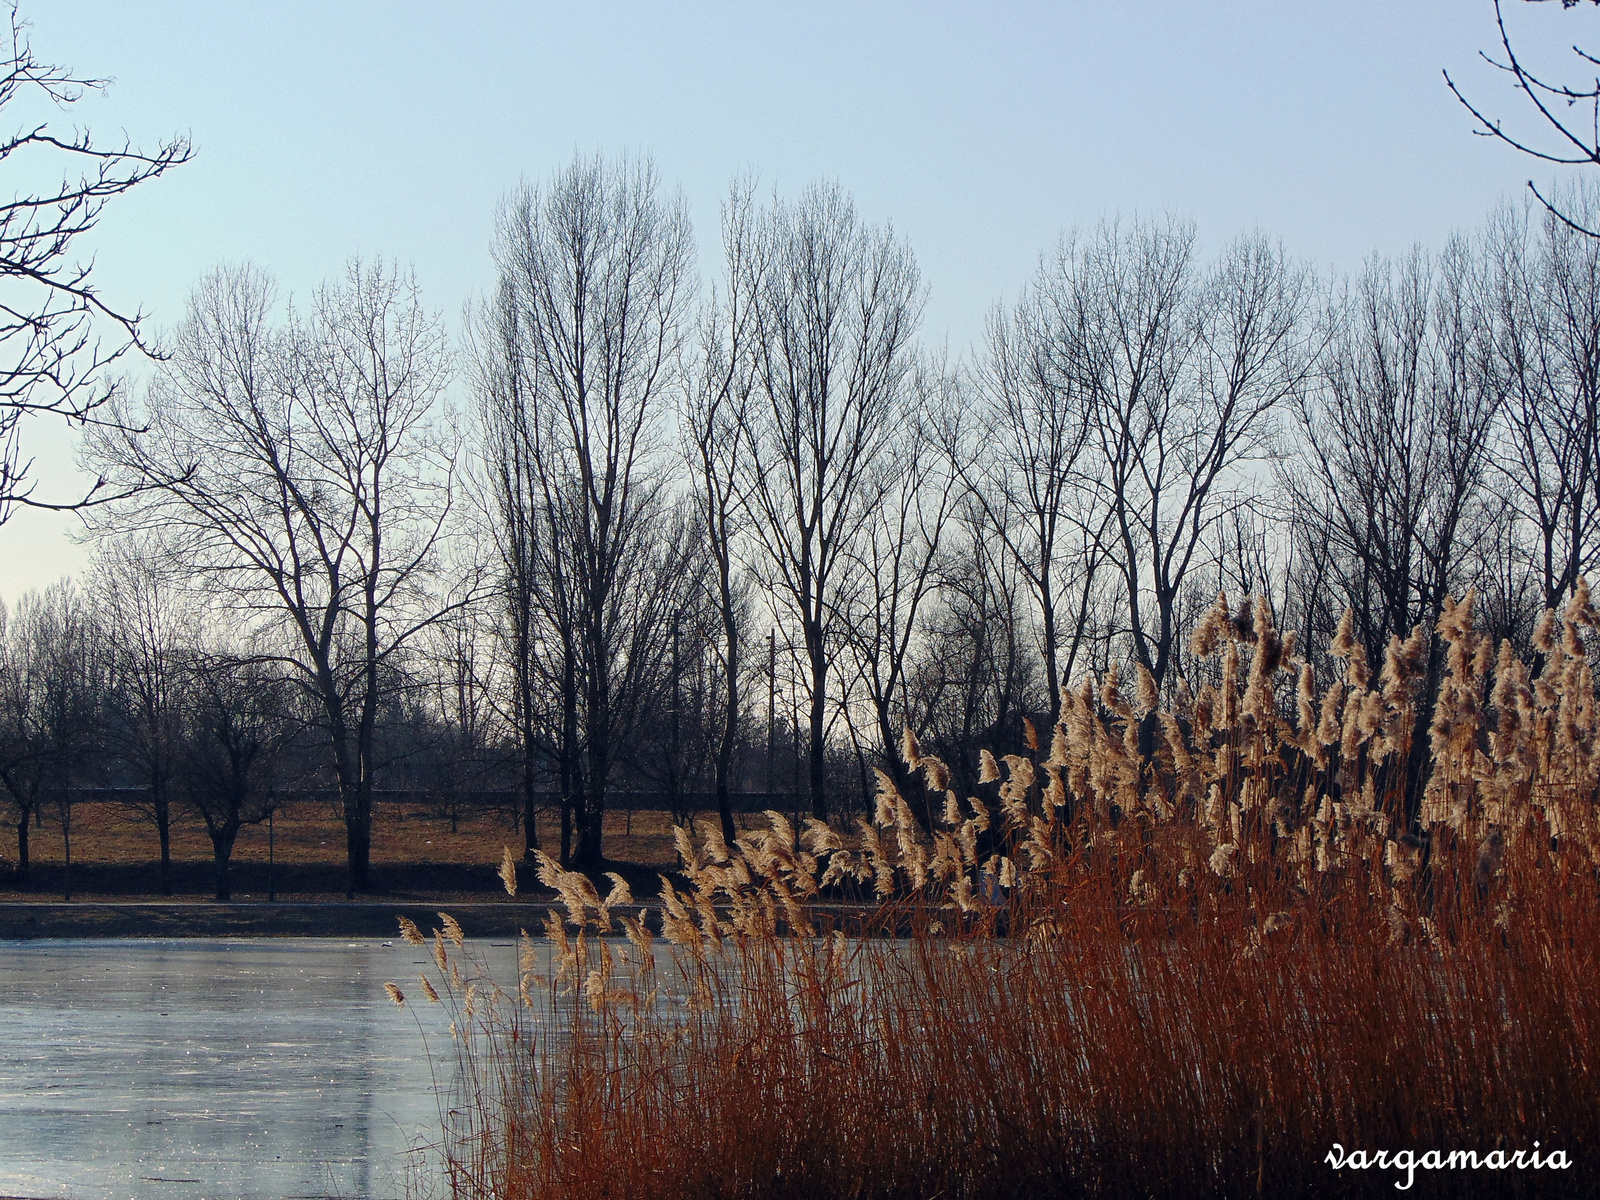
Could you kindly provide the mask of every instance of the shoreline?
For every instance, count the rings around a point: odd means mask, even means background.
[[[0,941],[249,937],[398,938],[400,916],[408,917],[425,931],[437,925],[441,910],[460,921],[469,937],[514,937],[524,930],[541,937],[547,915],[554,914],[568,924],[565,905],[554,894],[527,899],[462,900],[450,896],[420,897],[413,895],[380,900],[244,901],[227,902],[157,899],[38,901],[0,900]],[[875,905],[846,899],[814,901],[806,906],[822,932],[839,929],[860,935],[872,922]],[[661,933],[661,900],[644,896],[625,908],[645,914],[645,924],[654,933]],[[900,923],[892,921],[887,929],[875,926],[879,933],[900,931]]]
[[[461,920],[471,936],[514,936],[522,929],[539,930],[548,911],[561,906],[551,900],[462,901],[443,897],[432,900],[412,897],[389,900],[285,901],[242,901],[230,902],[171,900],[0,901],[0,941],[51,939],[254,937],[396,938],[399,934],[398,918],[404,914],[424,929],[437,924],[440,909]]]

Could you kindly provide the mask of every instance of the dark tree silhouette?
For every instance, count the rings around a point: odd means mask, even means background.
[[[189,138],[177,137],[144,154],[125,141],[120,147],[101,148],[84,129],[57,137],[46,123],[37,123],[0,138],[0,166],[37,178],[60,166],[60,183],[37,191],[19,190],[0,202],[0,276],[6,295],[0,306],[0,523],[19,505],[60,510],[103,501],[101,480],[76,501],[48,502],[34,498],[28,477],[32,461],[22,455],[20,436],[24,416],[46,413],[79,425],[99,422],[116,386],[102,378],[105,369],[132,351],[153,351],[140,330],[144,314],[115,309],[102,300],[92,280],[93,261],[81,261],[72,254],[79,237],[93,230],[107,201],[191,158]],[[9,13],[9,48],[0,49],[0,112],[33,97],[65,110],[90,90],[104,91],[108,83],[37,59],[14,4]]]

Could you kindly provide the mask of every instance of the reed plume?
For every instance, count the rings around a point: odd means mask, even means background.
[[[849,829],[809,820],[799,836],[781,813],[727,845],[679,837],[680,874],[661,880],[660,946],[644,917],[624,916],[620,952],[600,937],[624,897],[619,879],[606,899],[543,859],[539,878],[561,894],[571,925],[552,915],[546,988],[527,967],[509,1011],[480,985],[460,1043],[479,1097],[446,1139],[458,1195],[476,1197],[1041,1196],[1370,1194],[1369,1179],[1336,1175],[1321,1161],[1334,1140],[1378,1148],[1561,1144],[1571,1152],[1600,1153],[1600,1006],[1591,983],[1600,966],[1600,721],[1589,645],[1600,623],[1585,583],[1564,610],[1539,622],[1540,675],[1474,624],[1475,596],[1446,604],[1435,627],[1389,641],[1376,681],[1346,613],[1330,646],[1337,676],[1321,684],[1261,597],[1212,605],[1190,638],[1210,677],[1161,708],[1152,677],[1135,667],[1131,702],[1116,672],[1065,684],[1048,754],[980,755],[978,778],[989,801],[948,791],[950,769],[908,729],[901,749],[933,803],[921,810],[882,772],[872,814]],[[813,907],[854,887],[872,897],[857,910]],[[1431,754],[1422,780],[1406,770],[1417,733]],[[1501,1181],[1460,1175],[1460,1194],[1491,1194]],[[1159,732],[1153,752],[1136,737],[1148,718]]]

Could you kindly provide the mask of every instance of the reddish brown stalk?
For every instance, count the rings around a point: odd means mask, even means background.
[[[523,977],[517,994],[459,1015],[462,1089],[444,1144],[455,1196],[508,1198],[893,1197],[1373,1195],[1400,1177],[1330,1168],[1329,1150],[1559,1150],[1578,1167],[1550,1178],[1456,1171],[1417,1183],[1455,1195],[1589,1194],[1600,1145],[1600,938],[1594,688],[1579,620],[1567,619],[1535,695],[1506,650],[1494,670],[1464,606],[1448,606],[1449,675],[1430,729],[1438,760],[1420,828],[1398,816],[1421,635],[1393,650],[1376,694],[1354,649],[1342,648],[1348,670],[1320,699],[1263,611],[1254,644],[1231,639],[1221,605],[1199,640],[1228,664],[1216,723],[1162,713],[1163,748],[1134,775],[1123,733],[1133,711],[1109,683],[1099,709],[1069,691],[1045,773],[1072,801],[1030,810],[1031,760],[992,763],[1003,801],[997,813],[952,795],[930,843],[886,776],[878,823],[855,837],[816,824],[799,843],[781,820],[714,856],[691,852],[665,928],[670,945],[652,948],[630,917],[628,947],[554,927],[550,970]],[[860,936],[828,935],[825,913],[806,908],[823,872],[875,886],[886,898]],[[1360,717],[1335,746],[1331,715],[1348,695]],[[942,780],[943,763],[914,764]]]

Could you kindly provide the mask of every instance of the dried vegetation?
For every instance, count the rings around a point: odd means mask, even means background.
[[[1263,603],[1216,603],[1192,637],[1211,679],[1164,709],[1142,672],[1127,697],[1116,677],[1064,691],[1061,722],[1032,756],[983,757],[984,800],[950,791],[948,766],[904,740],[922,794],[907,799],[883,776],[874,819],[846,832],[810,821],[798,834],[781,815],[733,844],[681,840],[682,880],[664,881],[659,940],[619,880],[603,900],[588,878],[542,864],[569,911],[524,945],[515,996],[463,967],[454,923],[433,940],[460,1065],[443,1143],[453,1193],[463,1197],[912,1197],[1367,1194],[1394,1181],[1325,1164],[1330,1149],[1561,1149],[1577,1166],[1558,1181],[1492,1171],[1419,1174],[1416,1188],[1463,1194],[1584,1194],[1600,1142],[1595,1075],[1599,743],[1590,640],[1600,623],[1586,587],[1539,626],[1537,674],[1473,629],[1471,597],[1446,609],[1436,631],[1448,652],[1436,706],[1420,721],[1429,644],[1425,630],[1391,643],[1376,676],[1344,624],[1332,649],[1341,674],[1322,688]],[[871,887],[877,907],[847,937],[828,897],[845,885]],[[1431,738],[1432,770],[1425,786],[1406,778],[1412,740]]]

